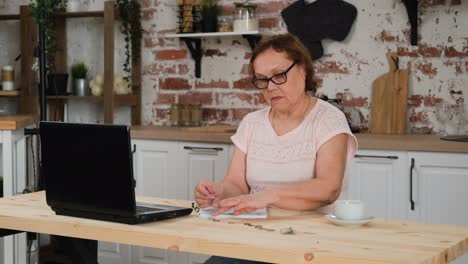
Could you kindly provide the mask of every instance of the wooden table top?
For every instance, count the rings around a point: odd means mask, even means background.
[[[391,221],[375,219],[366,226],[357,228],[347,228],[336,226],[326,220],[322,214],[307,212],[293,212],[276,209],[269,210],[270,219],[244,219],[210,220],[198,218],[194,213],[189,216],[168,220],[138,225],[130,225],[55,215],[46,204],[44,191],[30,194],[20,195],[0,199],[0,228],[84,238],[180,251],[241,258],[280,263],[348,263],[352,264],[379,263],[446,263],[468,251],[468,227],[425,224],[406,221]],[[137,197],[138,201],[183,206],[190,206],[191,202],[147,197]],[[279,230],[291,227],[295,234],[281,234]]]
[[[25,127],[34,123],[35,119],[32,115],[0,115],[0,130],[14,130]]]

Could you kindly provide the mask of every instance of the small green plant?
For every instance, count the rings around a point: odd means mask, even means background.
[[[139,1],[135,0],[116,0],[115,4],[118,9],[121,23],[121,31],[124,36],[125,44],[125,60],[123,65],[123,69],[126,74],[127,75],[123,78],[128,81],[129,87],[131,82],[131,64],[139,62],[140,58],[141,47],[142,31],[143,33],[141,22],[141,7]]]
[[[202,13],[208,14],[216,17],[219,11],[218,1],[216,0],[202,0],[201,4],[202,8]]]
[[[38,4],[41,2],[38,0],[30,0],[29,6],[33,17],[38,25],[42,27],[44,31],[45,39],[46,64],[47,72],[50,73],[55,70],[55,59],[54,57],[57,50],[56,41],[54,34],[54,30],[55,26],[54,17],[57,12],[64,11],[67,4],[67,0],[44,0],[42,5]],[[43,16],[41,15],[41,11],[43,11]]]
[[[201,8],[201,12],[203,23],[205,33],[206,32],[216,32],[217,30],[217,18],[219,11],[218,1],[216,0],[202,0],[201,4],[202,10]]]
[[[253,3],[249,3],[251,2],[247,0],[248,1],[240,2],[234,2],[234,6],[237,8],[241,8],[245,9],[250,13],[254,13],[256,10],[257,5]]]
[[[82,63],[79,63],[72,65],[71,70],[71,74],[73,79],[86,79],[88,73],[88,69],[86,65],[85,64],[81,62]]]

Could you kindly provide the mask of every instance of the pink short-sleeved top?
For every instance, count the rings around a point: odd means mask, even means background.
[[[238,149],[247,155],[246,166],[246,179],[252,193],[282,185],[303,181],[315,177],[315,164],[317,153],[321,146],[331,138],[342,133],[348,134],[348,159],[353,157],[357,149],[357,140],[350,130],[345,116],[338,108],[322,100],[318,99],[316,104],[306,116],[299,126],[283,135],[278,136],[270,123],[269,118],[270,107],[250,113],[244,117],[239,126],[235,135],[230,138]],[[342,198],[347,185],[345,180],[342,189]]]

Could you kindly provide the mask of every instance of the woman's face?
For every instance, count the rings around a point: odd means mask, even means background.
[[[305,91],[305,77],[306,79],[305,71],[302,65],[296,65],[291,68],[287,74],[287,81],[282,84],[276,84],[271,81],[268,82],[267,88],[261,90],[264,97],[268,104],[273,108],[280,111],[285,111],[295,107],[298,102],[303,98]],[[283,52],[279,53],[272,49],[268,49],[258,55],[253,64],[254,70],[254,77],[260,79],[269,78],[276,74],[286,71],[286,70],[295,62],[287,58],[287,54]]]

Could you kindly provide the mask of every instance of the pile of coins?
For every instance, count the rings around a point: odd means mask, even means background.
[[[177,0],[177,10],[178,24],[176,32],[179,33],[186,33],[201,32],[201,0]]]

